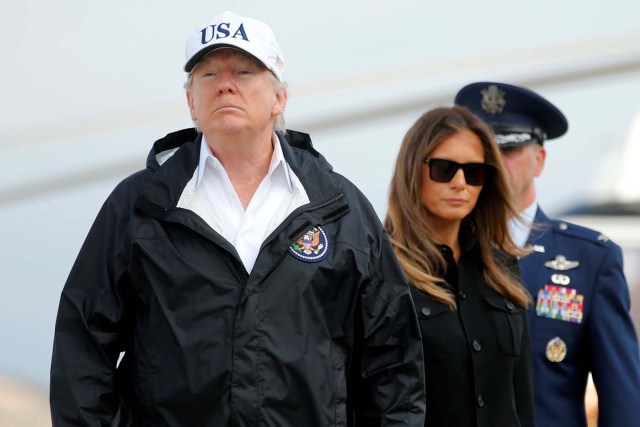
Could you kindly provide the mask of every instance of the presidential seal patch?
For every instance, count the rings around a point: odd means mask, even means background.
[[[323,260],[328,256],[330,249],[330,243],[329,238],[325,230],[320,226],[316,226],[307,231],[300,237],[289,247],[289,251],[294,257],[306,262],[318,262]]]

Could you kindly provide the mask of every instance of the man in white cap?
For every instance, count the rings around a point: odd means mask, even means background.
[[[338,174],[313,147],[307,134],[283,130],[282,116],[287,100],[283,57],[270,27],[259,21],[226,11],[188,37],[186,46],[187,102],[196,128],[171,133],[154,144],[145,169],[123,180],[107,199],[87,237],[62,292],[56,325],[51,371],[51,408],[54,425],[183,426],[423,426],[425,406],[420,334],[409,291],[390,244],[371,205],[354,185]]]

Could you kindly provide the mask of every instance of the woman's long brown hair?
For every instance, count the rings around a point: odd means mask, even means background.
[[[390,189],[388,212],[384,223],[403,270],[410,284],[456,310],[456,298],[450,291],[438,284],[443,280],[436,275],[446,269],[446,263],[434,241],[434,234],[427,222],[427,212],[421,200],[423,161],[446,139],[458,132],[466,129],[476,134],[483,144],[485,162],[496,167],[485,182],[473,211],[463,220],[463,224],[473,234],[480,248],[486,284],[521,307],[526,308],[531,299],[517,276],[509,269],[500,253],[516,256],[524,255],[528,252],[519,248],[510,237],[508,223],[510,216],[520,217],[510,188],[505,168],[492,132],[484,122],[466,108],[457,106],[448,108],[438,108],[427,112],[418,119],[405,135],[398,155]]]

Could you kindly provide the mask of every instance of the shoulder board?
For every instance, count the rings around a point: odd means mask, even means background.
[[[565,221],[553,219],[551,221],[554,230],[559,233],[565,235],[596,243],[602,246],[606,246],[610,241],[608,237],[600,232],[589,228]]]

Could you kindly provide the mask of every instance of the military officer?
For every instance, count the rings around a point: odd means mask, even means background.
[[[532,253],[520,259],[521,276],[535,303],[530,312],[533,358],[535,414],[538,425],[546,427],[586,427],[584,397],[590,371],[598,393],[599,407],[598,427],[619,427],[636,426],[640,419],[640,360],[637,337],[629,314],[630,306],[629,289],[622,269],[622,255],[620,247],[603,235],[593,230],[546,216],[538,204],[534,179],[542,173],[546,154],[544,141],[562,136],[569,127],[563,112],[532,90],[503,83],[477,82],[465,86],[456,94],[455,103],[469,108],[493,128],[509,173],[522,217],[521,221],[512,220],[510,229],[516,243],[531,247]]]

